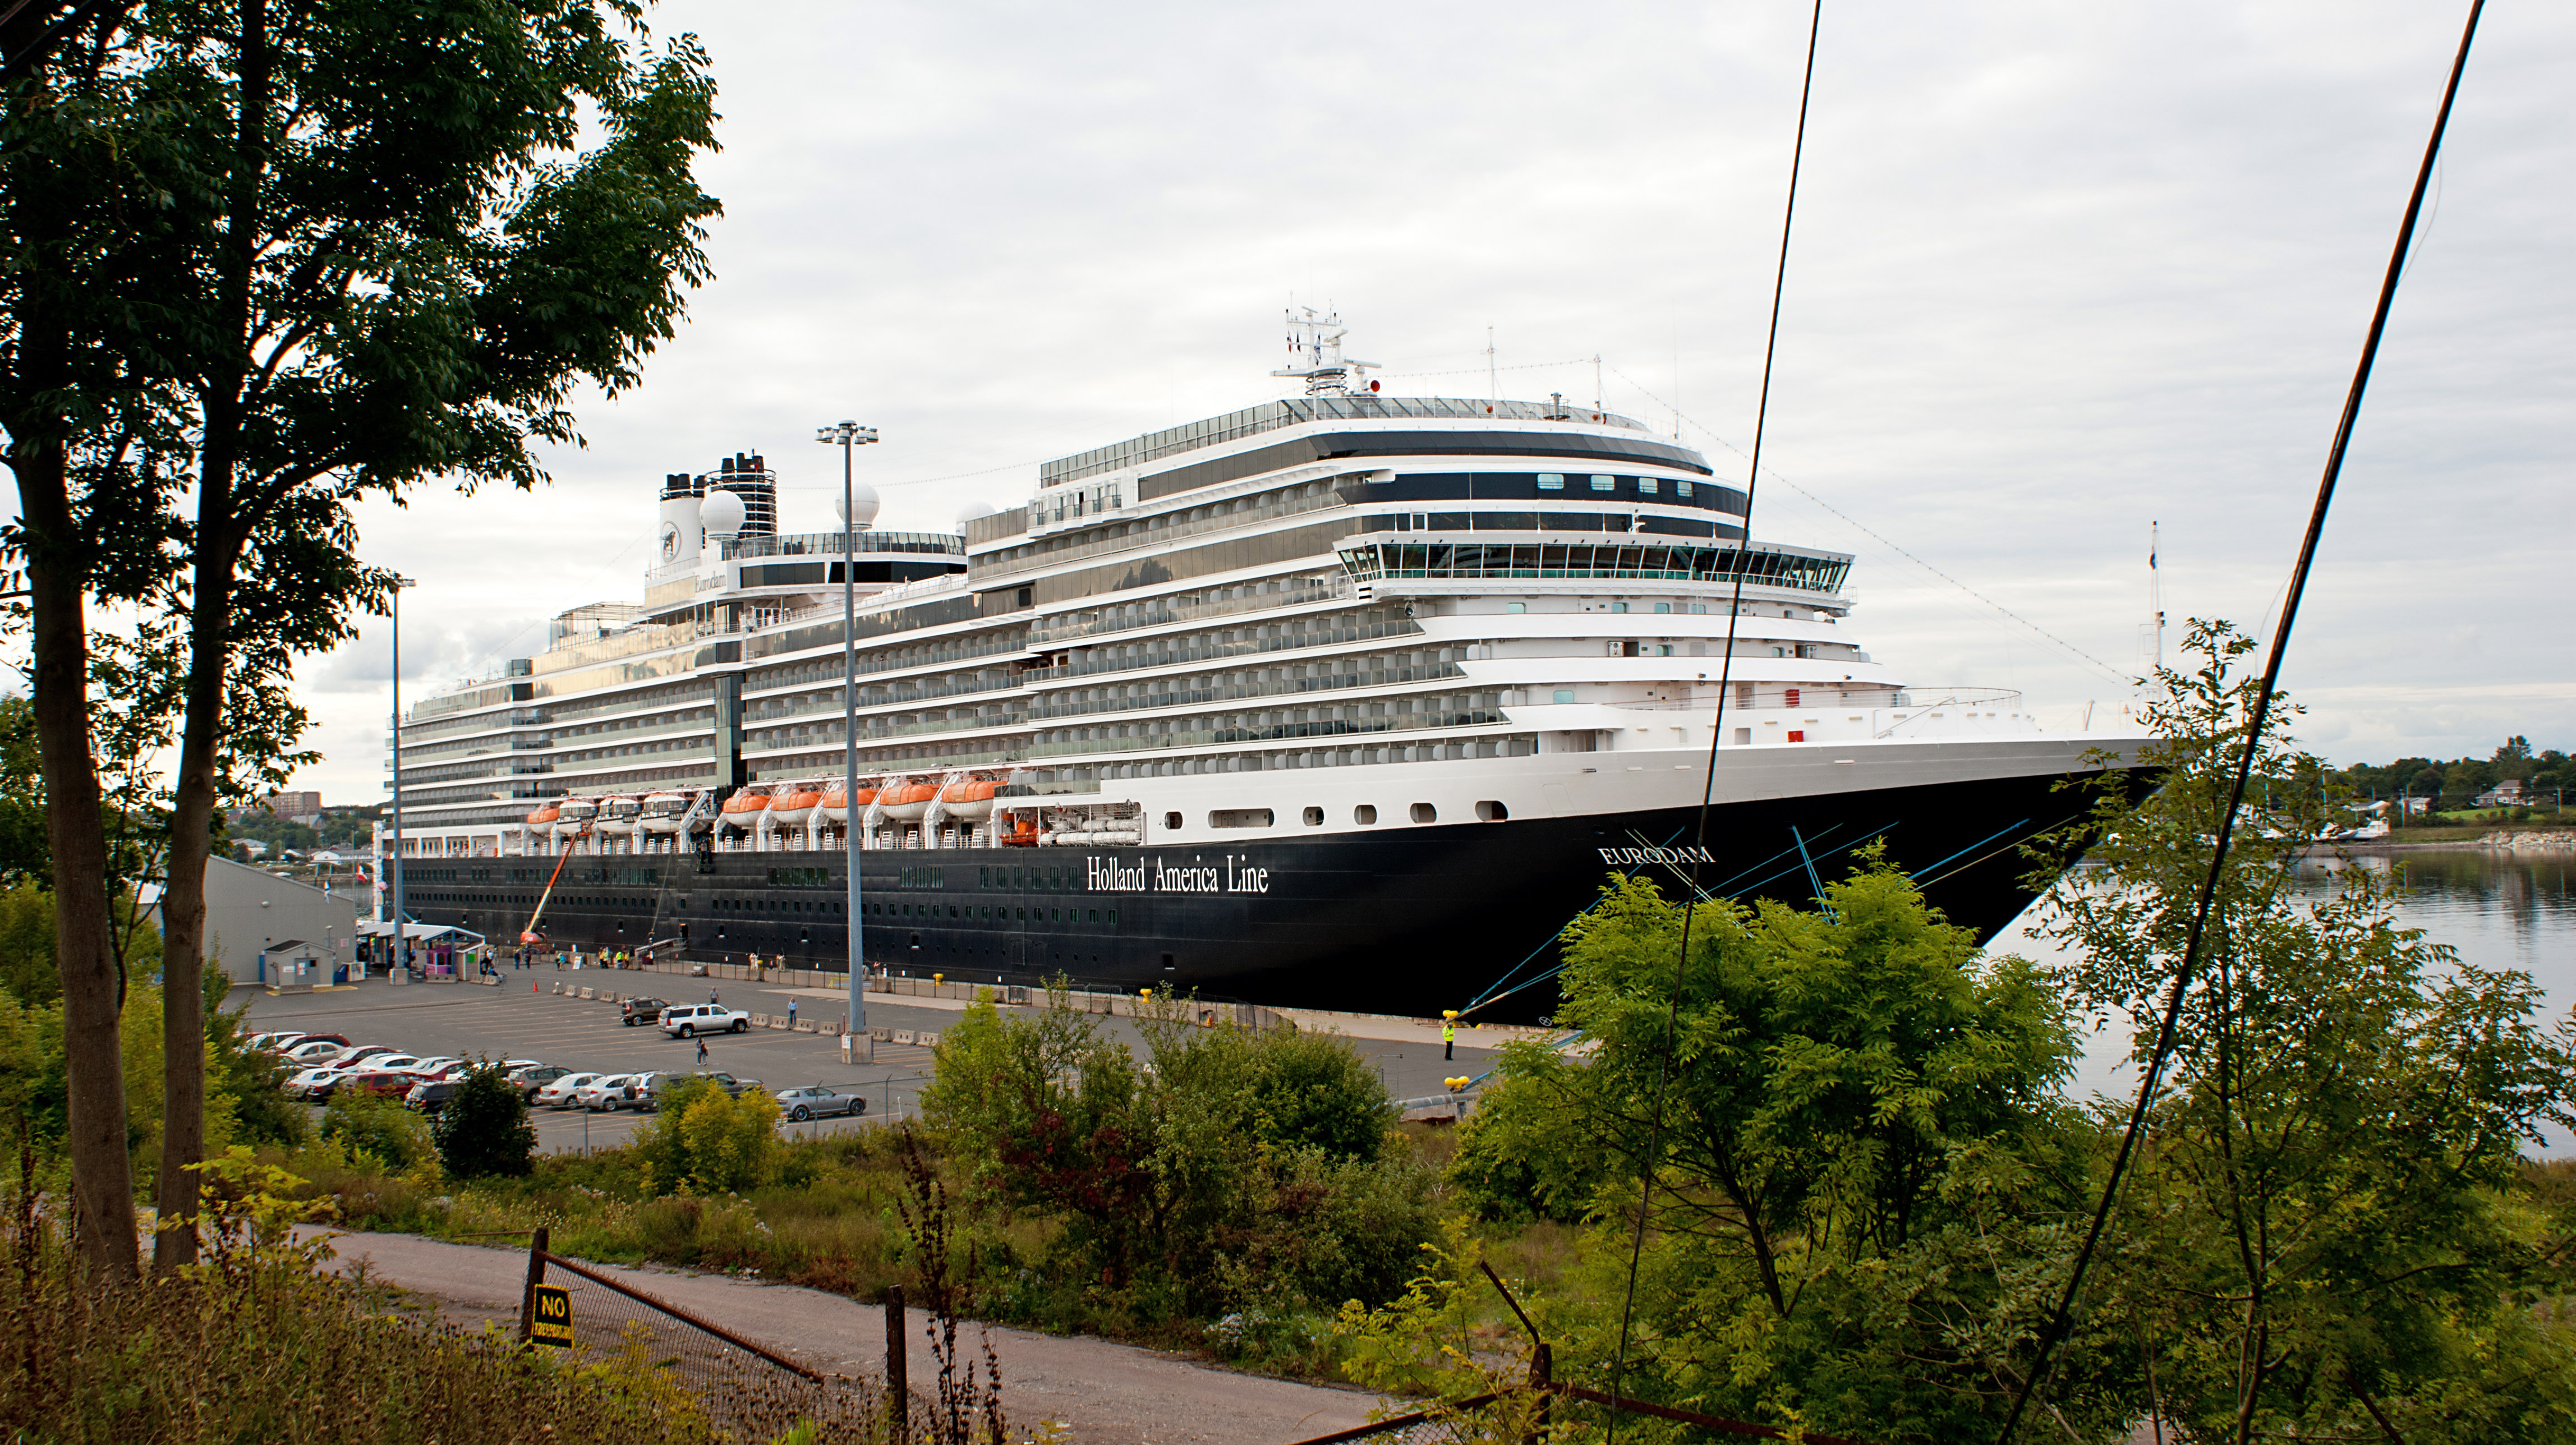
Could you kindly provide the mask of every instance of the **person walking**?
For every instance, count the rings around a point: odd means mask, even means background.
[[[787,1011],[788,1026],[790,1031],[794,1030],[798,1008],[798,1000],[791,998]]]
[[[706,1041],[702,1036],[697,1042],[696,1060],[700,1065],[708,1062],[710,1056]]]
[[[717,989],[711,987],[709,1001],[710,1005],[714,1005],[720,1002]]]
[[[1444,1060],[1454,1060],[1454,1046],[1456,1027],[1454,1018],[1444,1018],[1442,1030],[1442,1038],[1444,1046]]]

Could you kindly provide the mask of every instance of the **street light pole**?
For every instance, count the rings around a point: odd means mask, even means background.
[[[392,819],[391,852],[388,864],[392,931],[392,952],[387,967],[388,978],[392,978],[394,968],[408,963],[408,947],[404,932],[404,876],[402,860],[402,787],[399,622],[399,591],[417,585],[415,580],[396,576],[390,581],[392,724],[391,744],[392,764]]]
[[[847,1055],[849,1062],[873,1062],[873,1037],[866,1026],[861,817],[856,801],[858,764],[856,739],[855,648],[855,538],[859,522],[855,508],[854,447],[879,441],[877,431],[847,420],[817,430],[817,442],[840,445],[844,454],[844,492],[840,509],[844,546],[844,737],[845,741],[844,840],[846,859],[846,985]]]

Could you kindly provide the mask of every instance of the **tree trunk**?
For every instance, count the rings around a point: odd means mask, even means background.
[[[138,1263],[119,1024],[124,997],[106,894],[106,850],[99,781],[90,740],[85,604],[89,570],[69,496],[66,395],[72,384],[72,344],[63,281],[32,266],[18,276],[16,365],[10,414],[0,418],[9,434],[8,462],[17,482],[26,550],[33,671],[31,708],[38,736],[56,905],[57,964],[63,995],[69,1153],[81,1248],[99,1279],[134,1279]],[[69,224],[61,178],[24,161],[8,199],[30,256],[47,257],[61,245]],[[23,48],[24,35],[10,33],[11,54]]]
[[[55,884],[58,971],[63,991],[70,1154],[82,1252],[101,1276],[122,1281],[137,1276],[138,1260],[119,1023],[124,991],[116,963],[106,891],[106,853],[100,789],[90,744],[83,569],[77,564],[62,445],[22,441],[11,452],[28,540],[34,678],[32,705],[46,790],[46,820]]]
[[[203,526],[219,497],[229,504],[229,460],[211,455],[201,479],[202,510],[190,621],[190,660],[163,906],[165,1113],[158,1197],[163,1228],[156,1235],[154,1270],[165,1273],[197,1259],[198,1176],[192,1166],[203,1158],[205,1117],[204,1026],[205,878],[210,855],[232,598],[232,568],[237,549],[227,545],[229,529]]]
[[[158,1195],[164,1227],[156,1237],[155,1272],[167,1272],[197,1259],[198,1164],[204,1150],[204,881],[210,847],[232,616],[233,574],[247,529],[236,517],[245,391],[251,378],[252,281],[265,171],[265,127],[271,87],[265,0],[239,0],[241,63],[232,189],[222,254],[223,311],[239,351],[230,374],[211,379],[218,390],[205,404],[189,624],[190,654],[164,905],[164,1000],[165,1121]]]

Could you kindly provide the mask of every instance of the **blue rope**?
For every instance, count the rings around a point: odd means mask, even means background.
[[[2025,818],[1935,863],[1913,871],[1910,877],[1919,880],[1951,862],[2027,825],[2030,820]]]

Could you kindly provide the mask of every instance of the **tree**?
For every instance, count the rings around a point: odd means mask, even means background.
[[[636,1129],[632,1146],[644,1164],[649,1186],[662,1193],[683,1191],[704,1194],[746,1190],[772,1181],[778,1168],[777,1103],[766,1091],[754,1088],[732,1097],[711,1079],[684,1079],[664,1087],[657,1103],[657,1117]]]
[[[445,1173],[452,1178],[515,1177],[529,1174],[538,1142],[523,1093],[507,1080],[503,1066],[488,1064],[468,1071],[434,1120],[433,1134]]]
[[[1989,1431],[2013,1385],[2016,1345],[2039,1308],[2028,1286],[1990,1256],[2045,1249],[2043,1224],[2080,1195],[2087,1146],[2080,1119],[2055,1097],[2075,1057],[2069,1020],[2035,968],[2021,959],[1982,960],[1971,932],[1948,924],[1904,875],[1871,858],[1811,907],[1701,903],[1682,975],[1669,1067],[1664,1045],[1684,919],[1650,879],[1613,876],[1601,901],[1567,929],[1560,1025],[1583,1032],[1586,1050],[1512,1042],[1469,1151],[1479,1156],[1548,1157],[1538,1209],[1563,1212],[1563,1190],[1595,1180],[1594,1292],[1619,1300],[1637,1209],[1652,1206],[1625,1388],[1741,1418],[1770,1417],[1877,1439],[1970,1438]],[[1567,1317],[1570,1358],[1606,1376],[1620,1318],[1617,1306]]]
[[[2548,1280],[2549,1256],[2532,1213],[2517,1203],[2518,1147],[2546,1120],[2571,1120],[2569,1037],[2537,1026],[2540,989],[2526,973],[2480,970],[2397,923],[2380,874],[2346,868],[2324,902],[2299,902],[2289,866],[2328,821],[2333,800],[2298,784],[2315,766],[2288,738],[2294,709],[2275,703],[2251,773],[2275,800],[2258,828],[2239,827],[2219,880],[2193,988],[2186,996],[2166,1080],[2120,1209],[2116,1251],[2088,1291],[2090,1317],[2136,1339],[2157,1415],[2195,1439],[2560,1439],[2576,1420],[2576,1349],[2564,1332],[2534,1327],[2523,1303]],[[2159,736],[2142,761],[2166,771],[2164,785],[2139,806],[2106,797],[2082,834],[2096,866],[2052,892],[2048,927],[2078,959],[2060,981],[2088,1008],[2128,1018],[2143,1063],[2179,962],[2260,681],[2233,670],[2254,644],[2225,624],[2193,621],[2185,646],[2196,667],[2163,673],[2146,719]]]
[[[531,443],[579,441],[567,408],[578,384],[622,391],[679,315],[683,290],[705,278],[701,222],[717,208],[691,178],[694,156],[713,145],[712,86],[702,51],[686,36],[639,60],[641,6],[626,0],[457,0],[407,7],[325,4],[272,14],[266,0],[147,0],[99,51],[102,137],[130,143],[110,169],[154,203],[142,245],[100,254],[132,270],[150,314],[99,321],[77,311],[57,331],[98,330],[130,405],[46,419],[141,478],[117,490],[151,502],[110,559],[121,585],[183,627],[184,677],[166,904],[172,1057],[198,1032],[193,1003],[203,957],[203,874],[219,805],[283,781],[304,716],[284,687],[294,656],[345,640],[355,610],[381,605],[387,578],[359,562],[349,504],[368,493],[394,495],[433,477],[531,487],[545,478]],[[188,1218],[185,1166],[202,1153],[203,1072],[181,1065],[168,1073],[164,1217]],[[28,536],[62,534],[102,493],[63,482],[54,512],[31,507]],[[80,641],[77,623],[52,622],[38,587],[39,720],[46,666]],[[193,1257],[193,1231],[164,1230],[155,1257],[165,1268]],[[87,883],[89,847],[54,850]]]

